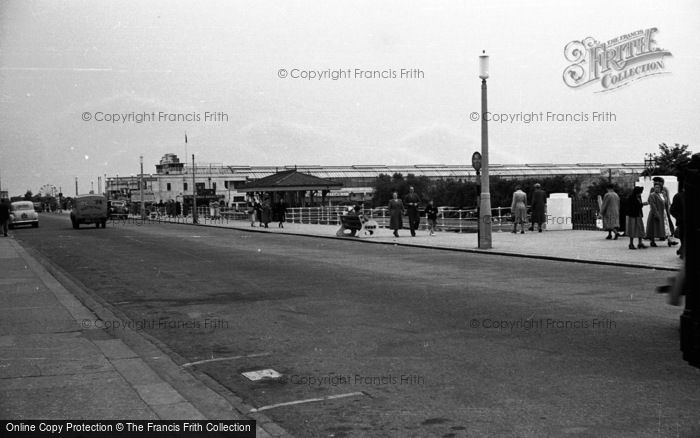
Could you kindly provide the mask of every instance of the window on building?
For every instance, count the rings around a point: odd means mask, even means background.
[[[171,183],[167,183],[166,188],[167,191],[171,191]]]
[[[185,182],[183,184],[183,190],[186,191],[188,190],[188,184],[189,183]]]
[[[216,182],[212,182],[212,188],[215,192],[216,190]]]

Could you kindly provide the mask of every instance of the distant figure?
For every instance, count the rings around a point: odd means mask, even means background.
[[[393,231],[394,237],[399,237],[398,230],[402,228],[402,219],[404,208],[402,201],[398,197],[398,192],[393,192],[391,201],[389,201],[388,208],[390,216],[390,227]]]
[[[607,191],[604,196],[600,212],[603,219],[603,229],[608,231],[607,240],[617,240],[619,236],[618,230],[620,225],[619,221],[620,205],[620,201],[619,196],[615,193],[613,185],[609,183],[605,186]],[[611,235],[614,231],[614,237]]]
[[[632,193],[627,200],[625,204],[627,213],[626,220],[626,233],[629,238],[629,249],[641,249],[648,248],[641,242],[645,235],[643,216],[643,204],[642,197],[643,187],[638,186],[634,188]],[[634,245],[634,239],[638,238],[638,244],[636,248]]]
[[[270,228],[268,227],[270,220],[271,222],[272,211],[270,201],[270,199],[266,197],[263,202],[262,207],[262,216],[261,225],[262,227],[263,223],[265,228]]]
[[[677,245],[679,243],[672,239],[675,232],[675,228],[670,214],[670,207],[671,203],[670,194],[668,190],[664,185],[666,181],[661,177],[657,177],[651,178],[655,183],[660,185],[660,191],[659,193],[664,202],[665,211],[665,215],[664,228],[666,238],[669,246]]]
[[[414,187],[409,187],[409,193],[404,199],[404,204],[406,208],[408,217],[410,231],[412,236],[415,237],[416,233],[414,232],[419,228],[420,222],[420,216],[418,208],[421,201],[418,195],[414,192]]]
[[[278,228],[284,228],[284,223],[286,220],[286,208],[287,210],[286,204],[284,198],[280,198],[277,204],[276,205],[276,210],[277,218],[279,222],[278,224]]]
[[[685,206],[684,176],[678,176],[678,192],[674,197],[670,208],[670,212],[676,219],[676,226],[678,235],[680,242],[680,247],[677,251],[677,256],[678,254],[682,260],[685,256],[685,247],[684,240],[685,224],[684,222]]]
[[[542,190],[540,184],[536,183],[534,186],[535,189],[532,196],[532,202],[531,209],[532,207],[531,218],[531,224],[529,230],[534,231],[535,224],[539,225],[538,226],[538,231],[542,233],[542,224],[547,221],[545,216],[546,202],[546,192]]]
[[[262,210],[263,212],[262,204],[256,199],[254,199],[253,207],[254,215],[253,219],[259,222],[259,226],[262,226]],[[254,226],[253,222],[251,225]]]
[[[521,186],[517,185],[514,192],[511,207],[511,213],[512,213],[514,222],[513,233],[517,233],[517,225],[520,224],[521,226],[521,234],[524,234],[524,227],[527,220],[527,195],[521,190]]]
[[[436,223],[438,211],[437,207],[434,205],[434,201],[430,200],[428,205],[425,210],[428,227],[430,234],[430,236],[434,236],[436,228]]]
[[[8,225],[10,217],[10,202],[6,199],[0,199],[0,227],[2,230],[4,238],[8,236]]]
[[[666,233],[667,223],[664,201],[661,195],[661,188],[660,184],[656,183],[648,199],[650,210],[649,216],[647,222],[647,237],[649,238],[651,247],[656,247],[655,239],[659,237],[663,239],[667,237]]]

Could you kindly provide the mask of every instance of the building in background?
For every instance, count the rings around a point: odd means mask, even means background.
[[[418,177],[423,176],[433,179],[451,179],[467,181],[476,181],[475,171],[470,164],[458,165],[431,164],[425,165],[359,165],[337,166],[305,165],[281,166],[256,166],[226,165],[219,163],[195,164],[195,186],[198,204],[205,205],[213,201],[221,202],[230,207],[244,209],[247,194],[241,188],[246,184],[269,176],[282,171],[294,169],[301,173],[341,183],[343,188],[331,190],[325,198],[326,202],[335,204],[345,202],[370,202],[376,177],[382,174],[392,175],[399,172],[404,176],[412,174]],[[583,188],[602,178],[614,178],[618,184],[632,186],[644,170],[644,163],[626,163],[614,164],[592,163],[562,164],[541,163],[537,164],[490,164],[491,176],[507,179],[530,178],[544,178],[558,176],[578,177]],[[144,174],[144,196],[146,201],[155,203],[173,201],[191,206],[193,193],[192,180],[192,165],[179,160],[176,154],[164,154],[155,168],[155,174]],[[134,202],[140,201],[139,175],[107,177],[106,192],[111,199],[122,199]]]

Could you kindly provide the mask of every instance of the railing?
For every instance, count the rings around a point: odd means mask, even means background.
[[[337,207],[312,207],[288,208],[286,216],[287,223],[339,225],[339,216],[347,212],[347,207],[341,206]],[[478,223],[477,209],[468,209],[464,210],[456,209],[454,210],[443,210],[438,213],[436,224],[438,230],[461,232],[476,232]],[[512,226],[512,220],[510,216],[510,208],[499,207],[492,209],[492,228],[498,231]],[[362,214],[366,217],[376,221],[380,228],[389,228],[390,216],[387,208],[363,209]],[[421,212],[421,229],[427,228],[427,221],[423,212]]]
[[[307,207],[287,208],[285,218],[286,223],[325,225],[332,225],[339,226],[340,222],[339,217],[347,212],[348,206],[334,206],[330,207]],[[438,230],[442,231],[476,233],[478,224],[478,215],[476,209],[445,209],[438,213],[436,224]],[[197,209],[199,224],[227,224],[231,222],[249,221],[250,217],[246,210],[237,210],[233,208],[212,208],[200,205]],[[131,214],[126,219],[111,218],[114,223],[192,223],[192,215],[168,215],[165,208],[151,208],[147,212],[145,221],[138,215]],[[597,201],[574,201],[572,210],[574,229],[595,230],[595,219],[597,215]],[[512,231],[513,221],[510,207],[497,207],[492,209],[491,216],[492,230],[497,232]],[[389,228],[390,220],[390,215],[386,207],[361,210],[364,216],[376,221],[380,228]],[[421,220],[420,229],[426,229],[428,224],[424,214],[421,210]],[[404,215],[404,228],[408,225]],[[273,217],[272,222],[277,220]]]

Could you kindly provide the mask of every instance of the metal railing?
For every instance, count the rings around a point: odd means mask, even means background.
[[[286,209],[285,222],[289,223],[340,226],[340,217],[348,211],[348,206],[332,206],[330,207],[299,207]],[[476,209],[444,209],[439,211],[437,218],[436,225],[438,231],[461,232],[473,233],[477,232],[478,216]],[[203,224],[227,224],[233,222],[250,221],[250,216],[246,210],[237,210],[233,208],[214,208],[201,206],[197,208],[198,223]],[[124,218],[111,217],[111,221],[116,224],[125,223],[141,224],[146,223],[192,223],[192,215],[168,215],[165,208],[150,208],[147,212],[145,221],[138,215],[132,214]],[[496,232],[512,231],[513,221],[510,207],[497,207],[492,209],[491,216],[492,230]],[[377,222],[379,228],[389,228],[390,220],[390,214],[386,207],[361,210],[364,216]],[[574,212],[574,229],[596,229],[589,225],[590,217],[596,218],[590,212],[595,206],[586,204],[585,214],[580,212],[580,205]],[[421,209],[421,220],[420,229],[427,229],[427,223],[425,215]],[[407,218],[404,215],[403,226],[408,227]],[[276,222],[278,218],[272,217],[270,222]],[[586,216],[584,220],[578,216]],[[256,216],[256,222],[261,221]]]

